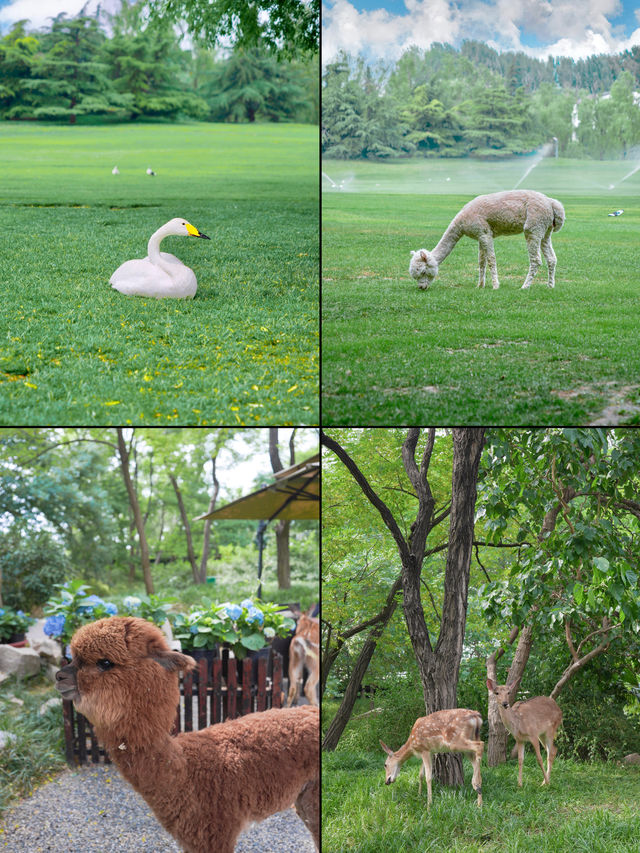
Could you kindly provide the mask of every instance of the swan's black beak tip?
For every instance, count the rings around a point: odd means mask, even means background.
[[[206,235],[207,234],[199,233],[197,236],[204,239],[210,240],[211,238]]]

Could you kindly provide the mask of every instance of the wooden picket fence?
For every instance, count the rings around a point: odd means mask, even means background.
[[[241,661],[229,656],[228,648],[200,658],[193,672],[180,676],[180,703],[177,709],[174,733],[199,730],[216,723],[254,712],[282,706],[283,688],[283,664],[281,655],[269,648],[256,657],[248,657]],[[65,752],[67,763],[72,767],[89,763],[110,763],[110,759],[96,738],[91,723],[74,709],[72,702],[63,700],[63,714],[65,738]]]

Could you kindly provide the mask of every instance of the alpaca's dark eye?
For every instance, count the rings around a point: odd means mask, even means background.
[[[98,668],[104,671],[111,669],[114,665],[114,663],[108,659],[99,659],[97,663]]]

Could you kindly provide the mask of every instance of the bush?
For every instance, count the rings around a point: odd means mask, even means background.
[[[24,536],[15,528],[0,537],[0,571],[3,581],[2,591],[4,604],[10,608],[31,611],[34,607],[42,605],[48,600],[56,584],[62,583],[68,568],[67,559],[62,545],[46,531],[30,532],[28,536]]]

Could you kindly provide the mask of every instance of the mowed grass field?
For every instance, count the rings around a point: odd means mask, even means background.
[[[0,199],[3,221],[0,238],[0,423],[59,424],[314,424],[318,422],[318,194],[317,127],[297,125],[214,125],[208,124],[72,127],[5,124],[0,129]],[[146,256],[148,239],[156,229],[175,216],[184,217],[212,239],[169,237],[161,245],[195,271],[199,289],[194,300],[152,299],[125,296],[109,287],[110,274],[125,260]],[[156,171],[156,177],[146,176],[147,166]],[[121,174],[110,174],[116,164]]]
[[[384,752],[359,752],[342,749],[323,755],[323,853],[376,853],[387,850],[397,853],[531,853],[637,853],[640,833],[640,815],[637,804],[640,793],[640,772],[637,767],[602,762],[584,763],[555,759],[550,786],[541,787],[542,776],[530,747],[525,754],[522,789],[517,787],[517,761],[489,768],[484,758],[482,769],[483,808],[478,809],[471,785],[471,762],[463,760],[465,783],[461,789],[447,789],[434,780],[432,810],[427,810],[426,784],[418,795],[419,760],[412,759],[402,767],[394,784],[384,785]]]
[[[503,164],[442,160],[384,164],[323,162],[323,273],[323,422],[327,424],[504,424],[637,423],[640,419],[640,264],[640,171],[620,183],[636,164],[543,159],[521,185],[560,199],[566,210],[566,225],[552,237],[558,261],[555,290],[548,289],[544,262],[529,292],[521,289],[529,264],[523,235],[495,240],[500,289],[478,289],[478,243],[464,237],[441,265],[439,275],[427,291],[420,290],[408,274],[410,249],[433,248],[458,210],[475,195],[512,188],[534,160],[523,158]],[[616,218],[606,215],[622,207],[624,214]]]

